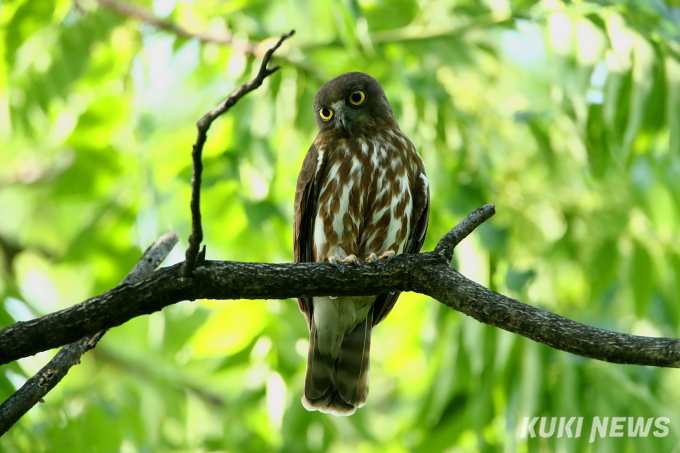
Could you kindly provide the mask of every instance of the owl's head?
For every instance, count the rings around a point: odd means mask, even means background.
[[[348,72],[329,81],[320,88],[314,99],[313,105],[315,112],[315,118],[320,131],[335,129],[344,134],[355,135],[374,131],[374,128],[399,128],[390,105],[382,88],[376,79],[366,74],[358,72]]]

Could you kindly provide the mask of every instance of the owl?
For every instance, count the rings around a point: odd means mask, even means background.
[[[319,132],[306,155],[297,182],[294,206],[294,261],[299,262],[326,262],[337,267],[340,261],[356,265],[363,260],[373,263],[384,259],[389,263],[397,253],[419,253],[426,235],[429,216],[429,187],[423,161],[412,143],[400,129],[384,91],[376,79],[361,72],[349,72],[330,80],[319,89],[313,101],[314,113]],[[310,335],[302,403],[306,409],[339,415],[350,415],[365,404],[368,394],[369,360],[372,329],[388,315],[401,293],[387,293],[374,296],[342,297],[327,296],[298,298],[298,305],[306,320]]]

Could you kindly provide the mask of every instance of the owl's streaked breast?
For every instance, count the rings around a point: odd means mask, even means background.
[[[414,180],[417,170],[413,157],[418,155],[410,141],[399,131],[390,131],[370,139],[342,137],[327,141],[319,140],[319,162],[323,172],[318,176],[319,188],[318,207],[314,222],[314,256],[316,261],[324,261],[331,255],[339,259],[353,253],[360,259],[366,259],[371,253],[380,254],[390,249],[398,254],[403,252],[411,225]]]

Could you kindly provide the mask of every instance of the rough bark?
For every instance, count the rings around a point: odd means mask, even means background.
[[[466,278],[454,270],[446,258],[437,251],[418,254],[397,256],[391,263],[359,264],[339,263],[338,269],[327,263],[298,263],[274,264],[207,261],[189,278],[181,278],[182,263],[157,271],[150,277],[136,285],[122,285],[106,293],[64,310],[27,322],[19,322],[0,331],[0,364],[72,342],[101,330],[117,326],[137,316],[151,313],[183,300],[208,299],[284,299],[302,296],[356,296],[377,294],[392,291],[412,291],[428,295],[454,309],[483,322],[565,351],[586,357],[610,362],[667,367],[680,367],[680,340],[672,338],[651,338],[618,333],[587,326],[498,294]]]

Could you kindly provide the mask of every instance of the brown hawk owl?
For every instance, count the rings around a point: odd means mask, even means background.
[[[400,129],[382,87],[373,77],[357,72],[349,72],[328,81],[316,94],[313,104],[319,132],[305,158],[297,182],[294,211],[294,258],[296,262],[319,262],[328,260],[333,265],[340,261],[357,264],[359,260],[391,259],[398,253],[419,253],[426,234],[429,215],[429,188],[422,159],[411,142]],[[299,298],[298,303],[310,330],[309,350],[302,402],[305,408],[338,415],[350,415],[365,404],[368,392],[369,354],[372,328],[387,316],[401,293],[390,293],[376,296]]]

